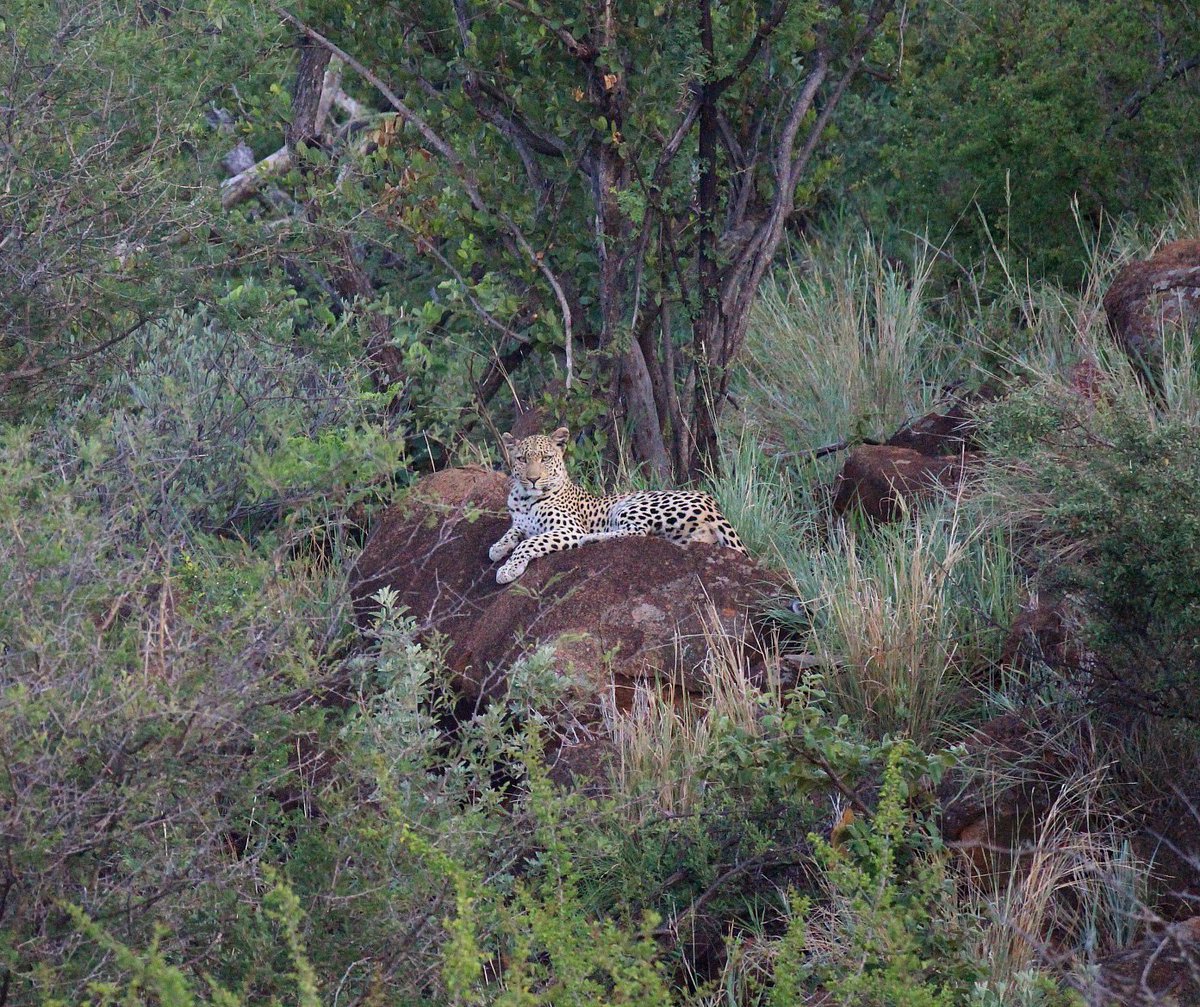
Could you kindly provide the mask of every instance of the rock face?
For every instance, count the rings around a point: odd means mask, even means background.
[[[541,645],[554,645],[560,662],[595,699],[614,690],[618,707],[628,704],[638,683],[652,678],[672,682],[689,692],[704,692],[698,671],[708,650],[705,634],[717,629],[736,638],[744,632],[750,612],[779,585],[744,555],[718,546],[697,544],[682,548],[660,538],[629,538],[594,544],[536,559],[514,585],[499,586],[487,550],[508,528],[505,476],[482,468],[446,470],[424,479],[406,500],[381,515],[351,578],[351,592],[360,625],[367,625],[376,606],[370,597],[382,586],[392,587],[425,631],[441,633],[448,642],[447,661],[460,692],[469,700],[499,695],[512,662]],[[745,654],[752,667],[757,654]]]
[[[835,514],[842,515],[855,506],[859,506],[867,517],[881,521],[893,520],[919,500],[930,495],[938,485],[951,490],[958,485],[966,470],[977,462],[977,456],[970,454],[948,454],[929,456],[911,448],[888,445],[861,445],[853,450],[847,459],[835,483],[833,507]]]
[[[1119,272],[1102,301],[1110,329],[1117,341],[1135,361],[1144,361],[1152,366],[1161,355],[1163,330],[1171,327],[1200,325],[1200,240],[1186,240],[1169,243],[1149,259],[1129,264]]]

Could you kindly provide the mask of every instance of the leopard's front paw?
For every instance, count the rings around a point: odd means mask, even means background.
[[[499,584],[507,584],[519,578],[524,572],[527,566],[527,562],[511,561],[503,565],[497,572],[495,581]]]
[[[501,560],[511,552],[514,546],[506,542],[502,539],[491,546],[488,553],[490,560],[494,562]]]

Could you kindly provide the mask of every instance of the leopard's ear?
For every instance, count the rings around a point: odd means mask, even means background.
[[[506,432],[501,435],[502,446],[506,456],[509,454],[517,442],[517,439],[513,437],[511,433]]]
[[[551,439],[554,444],[561,448],[566,444],[570,436],[570,431],[566,426],[557,428],[551,435]]]

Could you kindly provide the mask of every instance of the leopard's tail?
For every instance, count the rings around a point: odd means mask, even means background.
[[[741,541],[736,531],[727,519],[723,519],[717,523],[717,538],[721,545],[735,550],[744,554],[748,554],[747,550]]]

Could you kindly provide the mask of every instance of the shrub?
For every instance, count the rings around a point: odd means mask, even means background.
[[[1002,492],[1021,519],[1033,523],[1046,587],[1072,594],[1087,616],[1087,639],[1094,667],[1074,670],[1091,699],[1113,709],[1136,707],[1166,716],[1200,718],[1200,590],[1194,574],[1200,563],[1200,431],[1187,408],[1174,409],[1119,361],[1105,373],[1097,402],[1049,379],[1010,397],[990,411],[991,450],[1020,460],[1002,476]]]
[[[214,318],[205,311],[173,315],[138,332],[125,365],[57,415],[51,427],[51,447],[78,478],[96,486],[107,509],[126,508],[139,512],[144,536],[160,539],[186,534],[191,530],[256,534],[288,512],[347,504],[371,491],[371,483],[390,479],[400,465],[400,446],[384,425],[386,398],[367,391],[365,368],[333,362],[299,346],[287,305],[264,310],[253,337]]]

